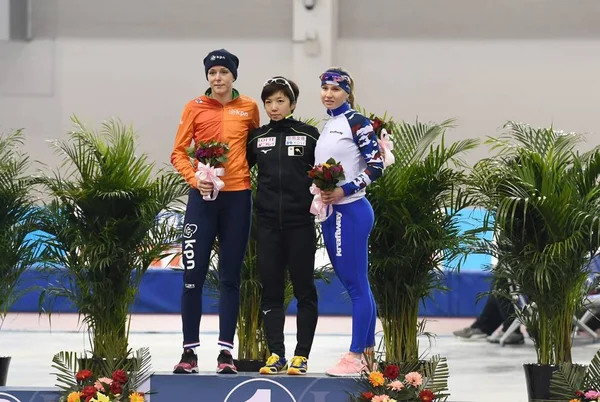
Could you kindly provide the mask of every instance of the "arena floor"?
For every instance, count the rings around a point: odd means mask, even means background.
[[[428,319],[426,330],[438,334],[430,346],[427,338],[421,339],[421,350],[447,357],[450,370],[450,401],[523,402],[527,400],[522,363],[535,362],[535,353],[532,342],[528,340],[525,345],[501,347],[484,341],[464,341],[453,337],[452,331],[471,324],[472,319]],[[54,376],[50,374],[52,357],[57,352],[65,350],[81,352],[86,348],[87,336],[80,328],[77,315],[73,314],[52,315],[52,326],[46,317],[35,314],[13,313],[8,316],[0,332],[0,355],[11,355],[12,359],[7,385],[23,387],[35,386],[50,387],[54,385]],[[181,355],[180,317],[176,315],[134,315],[132,321],[130,343],[133,348],[148,346],[152,354],[154,370],[158,372],[170,371]],[[322,372],[347,350],[350,341],[351,321],[349,317],[320,317],[313,349],[309,363],[309,370],[314,373]],[[216,316],[205,316],[201,326],[201,346],[198,350],[200,371],[210,371],[214,369],[217,352],[217,338],[218,320]],[[598,349],[600,344],[592,343],[590,338],[582,336],[575,339],[573,353],[574,361],[585,364],[589,362]],[[295,344],[295,316],[289,316],[286,323],[286,345],[291,353]]]

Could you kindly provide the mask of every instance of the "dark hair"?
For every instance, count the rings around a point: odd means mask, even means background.
[[[348,103],[349,103],[351,108],[354,109],[355,107],[355,85],[354,80],[348,71],[344,69],[341,67],[334,66],[327,69],[327,71],[337,72],[338,73],[342,75],[346,75],[349,79],[349,83],[350,91],[348,99]]]
[[[297,85],[293,81],[281,76],[276,76],[266,81],[264,85],[261,94],[261,99],[263,103],[271,96],[280,91],[289,99],[291,104],[297,103],[297,101],[299,94],[299,89]]]

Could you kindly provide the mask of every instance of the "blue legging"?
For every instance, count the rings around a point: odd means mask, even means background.
[[[376,305],[368,280],[368,238],[374,224],[374,213],[369,201],[364,197],[349,204],[334,205],[332,214],[322,225],[324,240],[327,251],[335,272],[348,293],[352,304],[352,339],[350,351],[356,353],[362,353],[364,348],[375,346]]]

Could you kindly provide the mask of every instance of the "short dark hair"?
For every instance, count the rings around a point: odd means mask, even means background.
[[[261,99],[264,104],[267,98],[280,91],[290,100],[290,103],[296,103],[299,95],[299,89],[297,85],[293,81],[286,78],[282,76],[276,76],[266,81],[264,85],[261,94]]]

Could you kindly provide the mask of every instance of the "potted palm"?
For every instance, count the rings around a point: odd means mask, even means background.
[[[418,121],[414,124],[403,122],[387,126],[394,149],[395,163],[387,167],[382,177],[368,187],[367,194],[375,213],[375,222],[370,238],[370,265],[369,277],[383,327],[386,361],[395,363],[412,362],[418,359],[418,334],[423,329],[418,320],[418,309],[420,301],[431,296],[433,289],[444,289],[442,263],[447,267],[454,265],[459,268],[463,256],[467,255],[475,236],[460,230],[460,222],[464,217],[465,209],[472,205],[470,198],[463,188],[466,178],[460,158],[465,152],[477,147],[477,141],[469,139],[447,145],[444,138],[446,130],[453,125],[451,119],[438,124],[426,124]]]
[[[128,355],[129,309],[136,298],[140,281],[153,260],[163,258],[181,232],[166,219],[160,219],[160,214],[167,213],[176,207],[179,199],[188,192],[188,187],[174,171],[156,168],[145,153],[136,154],[136,135],[131,127],[112,120],[104,123],[99,131],[93,130],[74,117],[74,129],[66,139],[53,141],[52,146],[64,159],[60,169],[43,171],[37,181],[47,191],[48,199],[41,221],[45,244],[44,269],[58,279],[44,288],[40,299],[43,306],[51,311],[52,303],[57,298],[65,298],[76,307],[90,331],[92,360],[113,359],[118,360]]]
[[[508,122],[502,135],[488,140],[497,154],[482,160],[474,167],[472,184],[480,196],[480,202],[494,219],[493,228],[501,241],[494,247],[500,259],[494,273],[498,279],[508,280],[512,285],[512,294],[504,294],[515,302],[516,312],[532,338],[537,355],[537,364],[524,364],[530,399],[548,399],[550,378],[557,365],[571,362],[572,319],[576,310],[581,307],[584,300],[584,285],[589,274],[588,263],[599,248],[600,190],[598,186],[600,175],[600,153],[598,148],[582,154],[576,150],[583,137],[578,134],[565,134],[550,128],[535,129],[525,124]],[[516,295],[524,295],[528,299],[525,308],[519,304]]]
[[[29,166],[29,158],[19,151],[23,141],[22,131],[19,130],[0,137],[0,328],[10,307],[24,291],[20,281],[23,273],[30,267],[38,261],[38,243],[29,236],[36,230],[38,210],[35,205],[31,189],[31,180],[27,173]],[[11,357],[7,356],[0,356],[0,386],[5,386]]]

